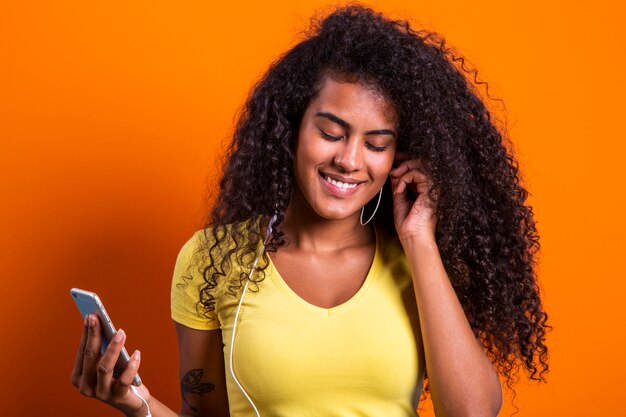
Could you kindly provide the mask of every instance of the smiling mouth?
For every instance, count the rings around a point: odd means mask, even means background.
[[[334,186],[343,190],[349,190],[354,189],[362,183],[362,181],[342,181],[334,178],[324,173],[320,172],[321,177],[328,183],[332,184]]]
[[[344,189],[351,189],[355,188],[359,184],[357,183],[346,183],[338,181],[335,180],[327,176],[324,179],[328,182],[339,188]]]

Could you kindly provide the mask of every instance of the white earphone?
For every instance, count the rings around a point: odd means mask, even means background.
[[[235,339],[236,329],[243,300],[252,276],[256,268],[259,259],[265,249],[267,242],[270,237],[273,230],[273,226],[277,219],[277,215],[275,213],[270,220],[267,228],[267,232],[261,246],[257,252],[255,259],[248,275],[248,279],[243,287],[242,292],[235,315],[232,333],[229,363],[230,372],[235,382],[248,401],[251,405],[255,412],[257,417],[261,416],[256,406],[237,378],[234,371],[233,360],[235,345]]]

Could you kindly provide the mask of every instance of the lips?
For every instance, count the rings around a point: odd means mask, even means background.
[[[344,196],[353,194],[365,181],[359,181],[354,179],[336,175],[334,174],[328,174],[320,171],[320,177],[322,180],[322,182],[329,191],[333,194],[339,196]]]

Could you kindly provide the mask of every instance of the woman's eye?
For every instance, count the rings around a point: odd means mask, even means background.
[[[332,141],[337,141],[342,139],[344,137],[342,136],[335,136],[331,135],[320,129],[320,133],[323,138]]]
[[[366,146],[371,150],[377,152],[382,152],[386,150],[387,150],[387,146],[376,146],[369,143],[366,143]]]

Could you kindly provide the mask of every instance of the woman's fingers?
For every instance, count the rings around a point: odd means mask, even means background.
[[[394,191],[395,194],[404,192],[407,186],[412,186],[413,191],[420,193],[427,191],[430,185],[430,181],[428,177],[418,169],[413,169],[405,171],[402,175],[396,173],[392,176],[396,177],[398,184]]]
[[[138,371],[140,360],[140,351],[135,351],[128,364],[119,377],[115,373],[115,366],[124,347],[126,336],[123,330],[118,330],[113,337],[104,353],[101,353],[102,342],[101,323],[97,315],[93,314],[86,317],[85,326],[72,372],[71,379],[72,384],[79,388],[80,392],[85,396],[94,397],[113,406],[127,415],[136,415],[138,410],[142,410],[144,406],[143,401],[132,392],[130,392],[130,387]],[[149,392],[144,385],[138,388],[144,398],[149,399]]]
[[[125,395],[133,381],[138,371],[140,363],[141,358],[140,351],[136,350],[130,358],[129,362],[125,369],[118,378],[117,382],[113,388],[113,394],[116,396],[121,396]]]
[[[97,382],[97,373],[96,369],[101,356],[100,352],[101,346],[101,330],[100,323],[97,316],[94,314],[88,315],[88,322],[87,339],[85,344],[83,356],[82,373],[79,386],[81,394],[88,396],[94,396],[95,387]]]
[[[127,336],[122,329],[119,329],[114,336],[99,362],[97,369],[97,380],[96,397],[103,401],[108,401],[111,395],[111,389],[114,369]]]
[[[83,330],[77,353],[75,359],[73,368],[71,374],[70,380],[71,384],[78,388],[80,384],[81,377],[83,368],[83,358],[85,346],[87,338],[88,324],[88,316],[85,316],[83,324]]]
[[[400,179],[399,178],[397,182],[398,184],[394,191],[394,194],[400,194],[404,192],[406,188],[406,183]]]
[[[421,172],[423,171],[423,165],[421,161],[413,159],[414,160],[407,160],[403,162],[397,167],[390,172],[390,175],[394,177],[402,176],[402,175],[411,170],[417,170]]]

